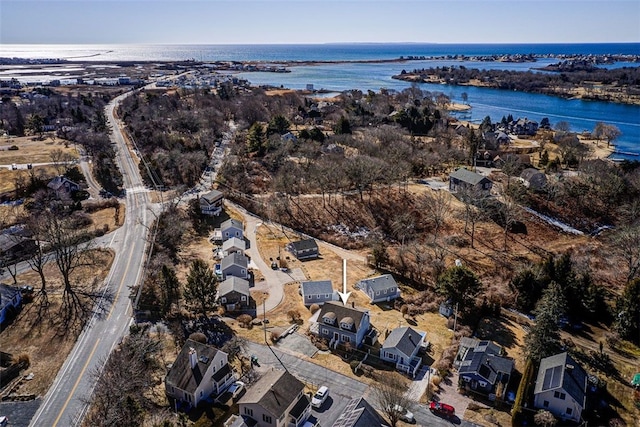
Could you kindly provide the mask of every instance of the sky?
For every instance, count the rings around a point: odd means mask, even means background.
[[[0,0],[0,44],[250,44],[372,42],[473,43],[573,43],[640,42],[640,0],[486,0],[208,0]]]

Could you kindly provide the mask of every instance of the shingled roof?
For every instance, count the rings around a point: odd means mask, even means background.
[[[410,356],[414,354],[415,350],[420,344],[422,340],[422,334],[410,327],[400,327],[393,330],[385,340],[382,346],[383,349],[396,348],[404,354]]]
[[[362,321],[363,316],[368,312],[352,307],[344,306],[341,302],[327,301],[322,307],[318,316],[319,321],[326,317],[337,319],[338,325],[343,322],[343,320],[349,323],[353,322],[353,329],[349,330],[356,332]]]
[[[587,375],[583,368],[575,362],[567,352],[558,354],[545,358],[541,360],[535,387],[534,394],[537,394],[549,390],[562,388],[584,407],[586,395]]]
[[[248,389],[246,393],[237,404],[257,404],[277,418],[283,415],[287,409],[304,389],[304,384],[294,376],[288,372],[274,369],[265,373],[259,380]]]
[[[451,177],[464,182],[470,184],[474,186],[484,181],[490,181],[488,178],[475,172],[468,170],[464,168],[460,168],[450,174],[450,178]]]
[[[189,393],[194,393],[201,382],[205,373],[219,350],[211,346],[189,339],[188,338],[166,377],[166,383],[178,389],[186,391]],[[191,369],[190,357],[189,355],[192,348],[197,352],[197,363],[195,367]]]

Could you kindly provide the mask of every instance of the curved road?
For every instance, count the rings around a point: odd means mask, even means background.
[[[92,317],[79,337],[75,345],[43,400],[42,404],[32,419],[29,426],[66,426],[79,424],[87,408],[86,400],[91,394],[95,385],[95,372],[101,370],[113,348],[126,333],[132,317],[130,299],[130,287],[136,284],[141,277],[145,260],[148,226],[151,216],[147,213],[151,206],[147,192],[144,188],[137,166],[130,154],[121,131],[119,122],[114,115],[114,110],[121,100],[133,92],[128,92],[114,99],[105,109],[112,131],[112,140],[118,147],[117,160],[123,175],[124,185],[127,190],[126,201],[127,208],[123,225],[111,235],[109,247],[115,251],[116,255],[105,284],[102,304],[98,304]]]

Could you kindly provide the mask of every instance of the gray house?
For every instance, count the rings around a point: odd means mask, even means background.
[[[221,230],[221,236],[223,241],[224,241],[232,237],[243,239],[243,224],[241,221],[231,218],[222,223],[220,228]]]
[[[534,190],[540,190],[544,188],[547,184],[547,178],[543,171],[533,168],[526,168],[521,172],[520,177],[521,181],[525,186]]]
[[[248,279],[249,276],[248,271],[248,259],[245,255],[241,253],[236,252],[226,256],[222,259],[220,264],[221,268],[222,276],[223,280],[225,280],[231,276],[238,277],[244,279]]]
[[[496,394],[499,398],[503,398],[514,367],[514,362],[512,359],[500,356],[502,348],[491,341],[482,341],[475,339],[466,338],[461,341],[458,353],[455,362],[458,367],[459,377],[464,384],[472,390],[487,395],[492,394]]]
[[[587,383],[587,374],[582,367],[565,352],[541,360],[534,390],[534,407],[540,409],[546,409],[562,420],[567,421],[580,422],[582,412],[585,408]]]
[[[223,193],[217,190],[213,190],[201,196],[200,197],[199,202],[200,210],[203,215],[212,216],[217,216],[221,213],[223,206]]]
[[[237,252],[242,253],[246,250],[246,243],[244,239],[236,237],[231,237],[223,241],[222,250],[225,255],[229,255],[229,254]]]
[[[380,351],[380,358],[385,361],[395,364],[396,369],[406,373],[414,377],[416,374],[422,362],[422,358],[418,356],[420,349],[424,347],[426,332],[419,332],[410,327],[400,327],[393,330],[385,340]]]
[[[239,277],[231,276],[219,284],[217,292],[218,296],[217,298],[218,302],[229,312],[240,311],[248,309],[252,306],[252,302],[249,288],[250,288],[248,281]]]
[[[383,420],[375,409],[362,397],[358,397],[349,401],[339,417],[332,426],[335,427],[388,427],[389,425]]]
[[[464,191],[476,191],[480,193],[489,193],[492,187],[493,182],[486,177],[475,172],[463,168],[459,168],[454,172],[450,174],[449,181],[449,189],[451,192]]]
[[[296,258],[300,260],[313,259],[318,257],[319,253],[318,245],[314,239],[308,239],[289,243],[286,247],[286,250],[292,253]]]
[[[304,392],[305,384],[288,372],[274,369],[268,371],[254,384],[249,388],[246,393],[238,402],[240,416],[245,424],[258,427],[264,426],[283,427],[299,427],[303,425],[311,413],[311,403],[309,398]]]
[[[360,280],[357,284],[359,288],[368,295],[371,300],[371,303],[386,302],[394,300],[400,296],[400,291],[395,280],[391,274],[386,274],[379,276]]]
[[[300,286],[301,293],[305,306],[309,306],[313,304],[321,305],[328,301],[338,301],[339,299],[337,292],[333,289],[331,280],[326,280],[322,281],[303,281]]]
[[[212,395],[216,396],[223,392],[235,379],[232,371],[228,363],[228,357],[226,353],[206,344],[188,339],[173,364],[165,379],[165,391],[168,396],[194,407],[203,400]]]
[[[19,288],[1,283],[0,284],[0,326],[8,318],[14,313],[16,313],[20,306],[22,302],[22,294]]]
[[[316,313],[311,319],[312,324],[310,328],[311,332],[329,341],[330,348],[335,348],[339,344],[343,344],[348,343],[354,347],[358,347],[362,344],[365,337],[371,329],[369,312],[352,307],[344,306],[341,302],[327,301]]]

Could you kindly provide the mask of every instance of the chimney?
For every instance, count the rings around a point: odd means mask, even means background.
[[[195,366],[196,368],[198,362],[197,353],[195,349],[196,348],[190,347],[189,352],[189,358],[191,369],[195,369]]]
[[[356,302],[352,301],[352,308],[355,308],[355,303]]]

